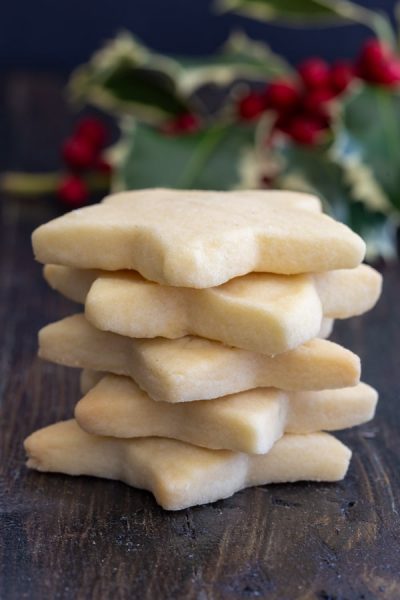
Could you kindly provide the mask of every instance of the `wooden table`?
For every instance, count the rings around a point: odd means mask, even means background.
[[[33,262],[29,235],[36,226],[58,214],[54,200],[24,201],[2,198],[0,245],[0,324],[3,343],[0,358],[1,417],[0,444],[1,468],[0,493],[1,570],[0,599],[60,599],[103,598],[227,600],[252,598],[341,600],[400,599],[400,376],[400,279],[398,266],[384,268],[385,284],[383,298],[372,314],[336,325],[334,339],[358,353],[363,359],[363,379],[380,389],[381,397],[377,417],[372,423],[339,435],[355,451],[347,480],[338,484],[311,484],[277,485],[244,491],[225,501],[175,513],[163,512],[149,494],[115,482],[29,472],[24,466],[23,438],[36,428],[70,416],[78,397],[77,372],[42,362],[35,357],[37,330],[45,324],[73,312],[77,308],[48,289],[41,278],[41,267]],[[20,168],[22,148],[26,159],[52,161],[48,117],[53,108],[60,113],[57,121],[60,132],[67,126],[67,112],[54,103],[59,96],[60,83],[57,79],[16,76],[6,79],[1,105],[7,109],[0,119],[11,149],[6,162]],[[16,142],[16,109],[24,123]],[[15,79],[22,85],[24,102],[15,91]],[[31,115],[32,102],[37,104],[37,116]]]

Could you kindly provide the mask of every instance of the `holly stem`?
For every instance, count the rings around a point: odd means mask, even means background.
[[[55,192],[58,182],[60,179],[60,173],[50,172],[52,173],[40,173],[6,172],[0,175],[0,189],[3,193],[20,196],[35,196],[52,194]]]
[[[52,195],[56,193],[58,186],[64,175],[62,172],[32,173],[12,171],[0,174],[0,192],[14,196],[25,197],[34,197]],[[85,174],[84,179],[90,191],[97,192],[108,190],[110,186],[110,175],[103,173],[93,173]]]

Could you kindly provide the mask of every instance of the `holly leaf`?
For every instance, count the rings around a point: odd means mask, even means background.
[[[352,23],[360,23],[373,30],[378,37],[387,41],[395,48],[396,44],[395,34],[389,19],[380,12],[371,10],[358,3],[347,0],[216,0],[216,9],[220,12],[232,11],[254,19],[270,22],[277,22],[291,26],[319,26],[340,25]]]
[[[317,0],[283,0],[218,0],[217,7],[221,12],[232,11],[237,12],[256,19],[266,21],[278,21],[298,25],[308,25],[313,22],[322,23],[336,23],[342,21],[332,6],[336,3],[332,2],[326,4]]]
[[[348,225],[354,230],[366,241],[367,247],[366,259],[371,261],[379,257],[389,260],[393,259],[397,257],[397,224],[394,220],[379,212],[370,210],[361,202],[354,202],[349,205],[348,220]]]
[[[400,96],[392,91],[378,86],[362,86],[344,102],[341,122],[336,133],[336,140],[331,152],[335,159],[345,171],[353,189],[362,189],[362,201],[371,208],[378,208],[382,211],[389,214],[400,210]],[[370,179],[371,184],[367,185]]]
[[[129,33],[119,35],[102,49],[95,53],[88,63],[78,68],[73,74],[70,81],[70,89],[74,100],[87,102],[113,112],[131,114],[150,123],[159,122],[190,110],[190,103],[178,89],[173,73],[176,69],[175,62],[168,58],[151,52]]]
[[[346,171],[341,164],[336,162],[332,157],[330,146],[308,148],[308,147],[283,142],[277,147],[283,162],[283,170],[278,183],[283,188],[316,193],[321,199],[327,212],[337,219],[347,224],[355,231],[361,235],[367,244],[367,257],[371,260],[379,256],[389,259],[396,256],[396,232],[397,226],[396,221],[379,211],[366,206],[362,198],[356,197],[354,188],[349,184]]]
[[[125,149],[118,162],[117,183],[118,189],[134,189],[150,187],[163,187],[225,190],[240,185],[241,175],[241,159],[248,149],[254,147],[254,126],[216,125],[195,133],[171,137],[162,133],[156,128],[137,122],[124,134],[122,143]]]
[[[243,79],[249,81],[267,81],[282,76],[290,74],[292,70],[288,63],[282,58],[277,55],[264,43],[252,40],[241,32],[234,32],[227,41],[214,55],[206,57],[175,58],[179,66],[176,73],[176,80],[178,88],[185,94],[195,93],[203,85],[214,84],[220,86],[227,86],[236,80]]]

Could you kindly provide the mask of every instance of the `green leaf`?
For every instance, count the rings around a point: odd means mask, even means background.
[[[143,124],[136,123],[124,136],[125,154],[119,165],[117,176],[118,188],[135,189],[149,187],[167,187],[223,190],[232,188],[240,184],[240,162],[244,153],[254,145],[254,130],[253,126],[218,125],[194,134],[189,134],[173,137],[164,135],[156,129]]]
[[[351,183],[354,190],[367,180],[369,170],[372,176],[371,181],[376,180],[376,185],[364,186],[363,196],[362,200],[368,205],[388,213],[394,210],[400,211],[400,96],[392,91],[376,86],[363,86],[354,94],[348,98],[343,107],[342,121],[338,129],[332,153],[335,159],[347,173],[347,178]]]
[[[279,22],[291,26],[334,25],[350,23],[360,23],[373,30],[378,37],[384,39],[394,47],[396,46],[395,35],[389,18],[380,12],[370,10],[359,4],[348,0],[216,0],[216,7],[219,12],[233,11],[258,20],[265,21]]]
[[[349,185],[346,172],[342,165],[333,160],[328,146],[312,148],[291,144],[282,143],[278,150],[284,162],[284,168],[279,183],[282,188],[314,192],[321,198],[327,211],[337,219],[345,223],[362,236],[367,245],[367,256],[371,260],[379,256],[386,258],[393,258],[396,254],[396,233],[397,225],[395,221],[381,212],[368,208],[362,200],[354,194],[354,189]]]

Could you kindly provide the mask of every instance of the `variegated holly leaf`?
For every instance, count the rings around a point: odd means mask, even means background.
[[[397,244],[396,237],[397,224],[395,220],[376,209],[372,209],[365,205],[364,200],[355,194],[356,189],[349,184],[346,172],[342,165],[332,159],[329,146],[310,148],[289,143],[283,143],[277,148],[282,159],[282,173],[279,180],[279,185],[283,188],[314,192],[321,198],[327,211],[337,219],[345,223],[362,236],[367,245],[367,257],[371,260],[379,256],[389,259],[395,257]]]
[[[184,93],[189,94],[193,93],[202,86],[211,84],[226,86],[239,79],[250,81],[267,81],[277,77],[290,74],[292,70],[288,63],[281,57],[272,52],[270,48],[262,42],[254,41],[241,32],[235,32],[230,36],[225,44],[212,56],[196,58],[175,58],[179,65],[176,74],[177,87]]]
[[[378,209],[388,214],[398,211],[400,214],[400,96],[396,93],[378,86],[360,86],[357,91],[346,100],[342,108],[342,119],[335,136],[335,142],[332,149],[332,155],[345,171],[348,182],[364,203],[372,209]]]
[[[366,258],[371,261],[379,257],[389,260],[393,259],[397,257],[397,237],[398,223],[390,217],[378,212],[368,210],[362,202],[352,202],[349,207],[349,218],[348,223],[350,227],[359,233],[366,242],[367,246]]]
[[[318,0],[288,0],[284,1],[280,0],[218,0],[216,4],[217,8],[222,11],[234,11],[256,19],[268,21],[279,21],[297,25],[308,25],[313,22],[336,23],[341,21],[341,17],[331,5],[336,3],[333,2],[325,3]]]
[[[395,47],[396,46],[395,35],[389,19],[380,12],[371,10],[357,2],[353,2],[349,0],[216,0],[216,9],[220,12],[232,11],[259,20],[277,22],[292,26],[334,25],[352,23],[360,23],[373,30],[378,37],[385,40]]]
[[[190,109],[189,102],[178,89],[173,74],[176,69],[175,61],[150,51],[129,33],[122,33],[93,55],[89,62],[78,68],[72,75],[70,82],[70,90],[75,100],[87,102],[107,110],[125,114],[130,114],[149,122],[158,122],[175,116]]]
[[[254,146],[254,126],[216,125],[195,133],[176,136],[167,136],[156,128],[136,122],[125,132],[121,143],[124,150],[123,156],[120,156],[118,168],[116,175],[118,189],[134,189],[150,187],[164,187],[225,190],[240,185],[242,157]]]
[[[70,81],[70,88],[74,99],[92,103],[104,109],[132,115],[146,122],[156,123],[197,107],[193,96],[200,87],[211,84],[225,86],[239,79],[245,79],[249,81],[264,81],[290,72],[290,68],[286,62],[275,54],[264,44],[250,40],[243,34],[233,34],[222,48],[214,56],[199,58],[177,58],[161,55],[152,51],[139,42],[132,34],[123,33],[110,42],[102,49],[94,54],[90,61],[76,70]]]

